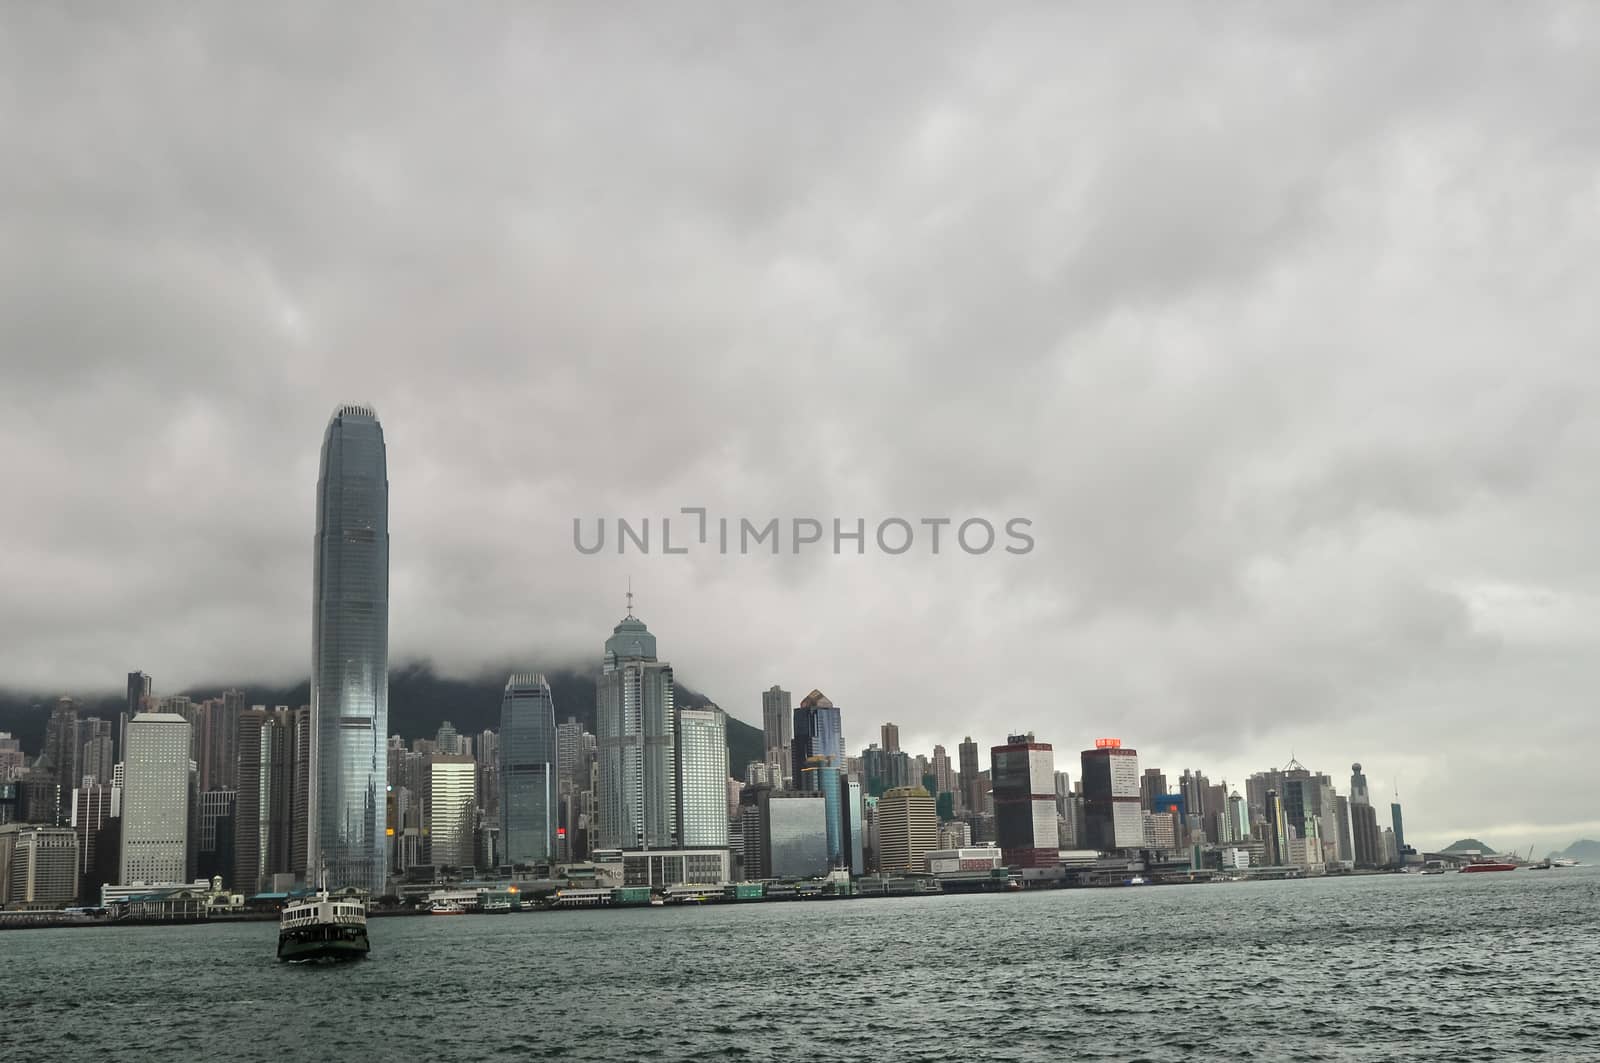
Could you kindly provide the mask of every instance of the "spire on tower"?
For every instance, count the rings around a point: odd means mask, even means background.
[[[631,589],[631,575],[628,579],[626,598],[627,604],[627,618],[633,618],[633,593]]]

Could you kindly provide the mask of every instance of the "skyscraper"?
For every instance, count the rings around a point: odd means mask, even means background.
[[[877,828],[879,844],[879,872],[886,874],[926,872],[925,853],[938,848],[938,821],[933,798],[921,787],[894,787],[877,801]]]
[[[798,785],[807,762],[814,757],[821,756],[829,758],[833,767],[843,772],[845,767],[841,712],[821,691],[813,689],[802,701],[793,713],[791,775]]]
[[[1403,866],[1405,853],[1405,846],[1402,810],[1401,805],[1396,801],[1391,804],[1391,814],[1392,830],[1396,852],[1396,860],[1397,866]]]
[[[57,701],[47,722],[44,754],[51,768],[58,795],[57,812],[50,825],[64,825],[70,802],[70,794],[81,782],[81,764],[82,742],[79,737],[79,719],[75,702],[70,697],[61,697]]]
[[[387,654],[389,579],[388,488],[384,434],[374,411],[368,406],[346,405],[335,411],[327,426],[321,453],[315,536],[311,715],[315,732],[312,796],[307,858],[312,869],[325,863],[329,887],[357,886],[381,894],[385,883],[385,796],[387,717]]]
[[[782,757],[778,762],[784,764],[786,772],[790,756],[790,746],[792,739],[792,705],[790,692],[775,685],[762,693],[762,712],[765,760],[775,760],[774,753]]]
[[[1081,753],[1081,776],[1085,808],[1084,837],[1080,843],[1101,851],[1139,848],[1143,844],[1144,832],[1140,779],[1136,750],[1122,747],[1120,738],[1097,739],[1095,748]]]
[[[991,773],[997,837],[1007,865],[1032,868],[1051,867],[1059,863],[1059,841],[1053,749],[1050,744],[1035,742],[1033,734],[1009,735],[1007,744],[991,747]]]
[[[677,789],[679,800],[679,822],[681,845],[685,848],[721,848],[729,846],[729,827],[727,794],[728,762],[725,714],[715,704],[703,707],[678,709],[676,734],[679,762]]]
[[[657,660],[655,636],[632,614],[631,609],[606,642],[601,675],[597,681],[596,733],[598,762],[597,825],[595,848],[647,849],[674,848],[678,838],[676,778],[675,691],[671,664]]]
[[[821,792],[825,799],[829,858],[833,867],[847,867],[851,863],[846,848],[847,831],[843,798],[840,789],[840,780],[844,777],[845,765],[841,711],[819,690],[813,689],[795,710],[792,743],[792,776],[798,789],[809,792]]]
[[[191,724],[180,715],[166,713],[142,713],[129,722],[122,813],[122,855],[119,878],[121,884],[182,882],[187,879],[191,772]]]
[[[1148,768],[1143,771],[1141,778],[1141,806],[1144,811],[1153,811],[1155,806],[1155,798],[1167,794],[1167,780],[1160,768]]]
[[[1367,781],[1362,769],[1362,765],[1358,762],[1352,765],[1351,790],[1349,797],[1351,804],[1370,804],[1370,800]]]
[[[977,743],[968,735],[958,746],[959,771],[963,805],[969,817],[979,815],[984,811],[983,790],[980,775]]]
[[[899,729],[897,723],[887,722],[880,726],[881,743],[884,750],[891,755],[900,752],[899,737]]]
[[[432,863],[453,867],[467,867],[475,865],[476,853],[474,825],[476,804],[476,763],[470,756],[442,754],[432,756],[429,767],[430,793],[429,810],[430,816],[429,829]]]
[[[125,756],[126,727],[133,717],[147,709],[147,701],[153,693],[153,682],[150,676],[140,671],[128,673],[127,680],[125,705],[115,730],[115,759],[121,761]]]
[[[503,863],[528,865],[553,862],[556,858],[558,771],[557,732],[552,694],[544,674],[514,674],[508,678],[502,697],[499,728],[500,842]]]

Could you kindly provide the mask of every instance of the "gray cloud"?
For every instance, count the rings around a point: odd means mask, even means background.
[[[0,681],[49,688],[109,688],[134,667],[168,685],[227,676],[294,677],[307,669],[313,491],[321,426],[339,401],[376,403],[390,439],[395,649],[455,671],[592,658],[617,615],[626,578],[682,675],[749,720],[765,686],[821,687],[843,706],[852,745],[892,718],[917,748],[1033,727],[1070,769],[1089,738],[1117,732],[1171,773],[1190,765],[1233,780],[1294,756],[1338,776],[1359,758],[1378,780],[1399,779],[1413,831],[1428,842],[1470,828],[1509,846],[1586,829],[1578,787],[1594,745],[1594,431],[1597,137],[1585,105],[1600,91],[1600,21],[1584,6],[1349,8],[1334,16],[1148,8],[1117,15],[1039,7],[765,11],[712,4],[673,12],[358,7],[281,12],[46,8],[6,14],[0,57],[0,471]],[[689,504],[732,517],[1030,516],[1039,546],[1029,556],[578,557],[571,518],[668,516]]]

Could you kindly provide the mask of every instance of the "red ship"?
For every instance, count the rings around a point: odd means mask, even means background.
[[[1516,869],[1518,865],[1510,863],[1493,861],[1485,861],[1466,864],[1460,868],[1460,873],[1512,871]]]

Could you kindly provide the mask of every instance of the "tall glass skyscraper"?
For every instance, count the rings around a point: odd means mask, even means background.
[[[794,711],[791,747],[793,777],[799,790],[823,793],[825,799],[828,848],[832,867],[847,867],[851,864],[845,847],[846,825],[839,781],[845,770],[845,761],[840,710],[818,690],[812,690]]]
[[[677,769],[673,673],[671,665],[657,660],[655,636],[630,611],[606,642],[603,669],[597,683],[597,749],[598,761],[597,826],[595,847],[629,849],[674,848],[678,843]]]
[[[375,412],[368,406],[346,405],[335,411],[326,429],[321,455],[315,537],[313,647],[311,702],[315,741],[307,858],[309,875],[325,863],[330,888],[356,886],[381,894],[385,884],[385,812],[387,713],[387,647],[389,574],[388,487],[384,436]]]
[[[501,704],[499,740],[500,802],[500,841],[504,864],[548,863],[556,860],[557,790],[557,736],[552,694],[543,674],[513,674],[506,683]]]

